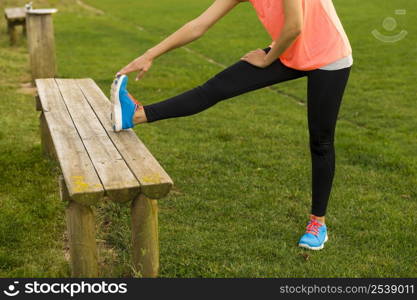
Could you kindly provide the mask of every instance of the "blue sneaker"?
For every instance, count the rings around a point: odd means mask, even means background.
[[[324,243],[328,241],[327,229],[326,225],[321,223],[316,219],[315,219],[313,215],[307,225],[306,232],[299,240],[298,246],[312,250],[320,250],[324,248]]]
[[[114,132],[118,132],[124,129],[128,129],[134,127],[133,118],[136,110],[139,104],[128,92],[126,88],[127,86],[128,78],[125,74],[120,76],[116,77],[111,87],[111,100],[113,107],[111,118]]]

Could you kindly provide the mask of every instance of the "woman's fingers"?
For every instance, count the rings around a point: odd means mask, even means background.
[[[251,55],[248,54],[244,56],[241,58],[241,60],[246,61],[250,60]]]
[[[130,73],[138,70],[139,68],[134,64],[136,63],[132,63],[130,64],[125,68],[124,72],[126,73]]]
[[[125,75],[132,72],[139,70],[139,69],[136,63],[136,60],[134,60],[123,68],[116,74],[119,75]]]
[[[124,75],[137,71],[138,73],[136,77],[136,81],[142,78],[152,65],[152,60],[147,59],[146,61],[143,57],[138,57],[119,71],[116,75],[118,76],[120,75]]]
[[[246,55],[241,58],[243,59],[249,59],[252,55],[251,54],[253,53],[250,53],[246,54]]]
[[[123,68],[118,72],[117,73],[118,77],[120,75],[125,75],[131,72],[130,67],[129,69],[129,65],[127,66],[126,66]]]
[[[136,77],[136,81],[137,81],[143,78],[146,72],[145,70],[140,70],[137,75]]]
[[[245,58],[249,58],[252,54],[256,53],[259,49],[255,50],[253,50],[245,54],[242,58],[242,59]]]

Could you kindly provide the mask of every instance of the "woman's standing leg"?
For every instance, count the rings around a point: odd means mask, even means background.
[[[245,61],[239,61],[219,73],[203,84],[178,95],[163,101],[143,106],[147,123],[170,118],[187,116],[198,113],[214,105],[222,100],[231,98],[244,93],[282,82],[306,76],[306,72],[294,70],[285,66],[278,60],[265,68],[256,67]],[[265,48],[264,51],[268,52],[271,48]],[[135,123],[142,123],[140,121]]]
[[[316,70],[309,72],[308,79],[308,121],[310,140],[310,147],[312,163],[312,214],[318,217],[323,217],[325,214],[331,190],[335,169],[335,157],[334,140],[337,118],[345,88],[349,77],[350,68],[347,68],[333,71],[320,70]]]
[[[317,69],[308,73],[308,120],[310,149],[312,164],[312,203],[310,220],[307,225],[306,233],[301,238],[299,242],[299,246],[314,250],[319,250],[323,248],[325,243],[328,239],[327,230],[324,219],[331,190],[335,171],[335,157],[334,140],[337,118],[344,92],[349,76],[350,68],[345,68],[340,70],[330,71]]]

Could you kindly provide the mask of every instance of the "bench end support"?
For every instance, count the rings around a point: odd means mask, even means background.
[[[94,213],[91,207],[83,205],[71,200],[67,191],[63,177],[61,175],[60,180],[61,198],[66,201],[68,201],[68,205],[66,211],[67,227],[70,252],[72,277],[84,277],[89,278],[94,277],[98,277],[97,251],[95,229],[95,218]]]
[[[133,253],[133,260],[135,269],[139,272],[142,277],[147,278],[153,278],[158,276],[159,268],[159,248],[158,225],[158,209],[157,200],[151,199],[142,194],[141,194],[132,201],[131,209],[132,231]]]

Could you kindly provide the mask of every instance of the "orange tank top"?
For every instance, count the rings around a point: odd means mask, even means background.
[[[279,58],[283,64],[291,68],[301,70],[310,70],[317,69],[345,57],[349,56],[352,52],[351,46],[333,4],[332,0],[302,0],[303,12],[303,28],[301,33],[294,42]],[[273,40],[277,39],[284,25],[284,17],[283,0],[249,0],[254,7],[260,20]]]

